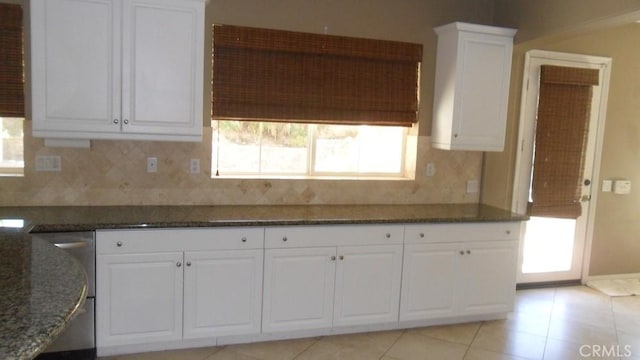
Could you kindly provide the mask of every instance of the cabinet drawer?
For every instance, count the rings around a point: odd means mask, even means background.
[[[395,244],[401,244],[403,240],[404,227],[401,225],[330,225],[326,226],[294,226],[265,228],[265,248],[285,248],[306,247],[329,246],[362,245]]]
[[[121,253],[132,253],[152,251],[177,251],[210,250],[262,249],[264,246],[264,228],[235,228],[209,229],[147,229],[125,230],[97,230],[96,235],[96,248],[98,254]]]
[[[414,224],[406,225],[405,232],[405,243],[430,243],[481,241],[504,240],[518,240],[520,235],[521,222],[498,222],[496,223],[468,223],[462,224],[458,223],[446,224]]]

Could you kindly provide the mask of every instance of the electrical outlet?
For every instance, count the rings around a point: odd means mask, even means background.
[[[61,171],[61,157],[57,155],[37,155],[36,158],[36,171],[40,171],[59,172]]]
[[[469,180],[468,182],[467,180],[467,185],[466,192],[469,193],[478,193],[479,191],[479,181],[477,180]]]
[[[435,164],[431,162],[428,162],[426,166],[426,176],[430,177],[434,176],[436,171],[435,166]]]
[[[146,169],[147,173],[156,173],[158,169],[157,158],[155,157],[148,157],[147,160],[147,164]]]
[[[190,173],[193,174],[199,174],[200,172],[200,159],[191,159],[190,162]]]

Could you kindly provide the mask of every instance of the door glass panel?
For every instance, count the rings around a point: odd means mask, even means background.
[[[523,274],[532,273],[540,273],[566,271],[571,269],[573,258],[576,220],[570,219],[531,217],[526,224],[526,230],[524,238],[524,250],[521,270]]]

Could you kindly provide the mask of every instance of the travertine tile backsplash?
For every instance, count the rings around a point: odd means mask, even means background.
[[[478,203],[479,194],[466,194],[466,181],[472,179],[480,180],[483,153],[477,152],[444,151],[431,149],[428,137],[419,137],[416,180],[367,181],[363,180],[271,180],[211,178],[211,128],[205,128],[203,141],[199,143],[150,142],[138,141],[92,141],[91,149],[45,148],[43,140],[31,137],[30,122],[25,121],[25,176],[18,178],[0,178],[0,206],[62,205],[170,205],[335,204],[387,204]],[[62,161],[62,172],[35,172],[35,155],[61,155]],[[158,157],[158,173],[146,173],[146,157]],[[194,175],[189,173],[190,158],[200,158],[202,174]],[[436,175],[427,178],[424,171],[427,161],[436,164]]]

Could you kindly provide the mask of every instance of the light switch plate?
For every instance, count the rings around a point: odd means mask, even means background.
[[[37,155],[36,158],[36,171],[40,171],[61,172],[61,157],[57,155]]]
[[[613,181],[611,180],[603,180],[602,185],[601,191],[604,192],[611,192],[612,190]]]
[[[478,193],[479,191],[479,181],[477,180],[468,180],[467,183],[466,192],[469,193]]]

